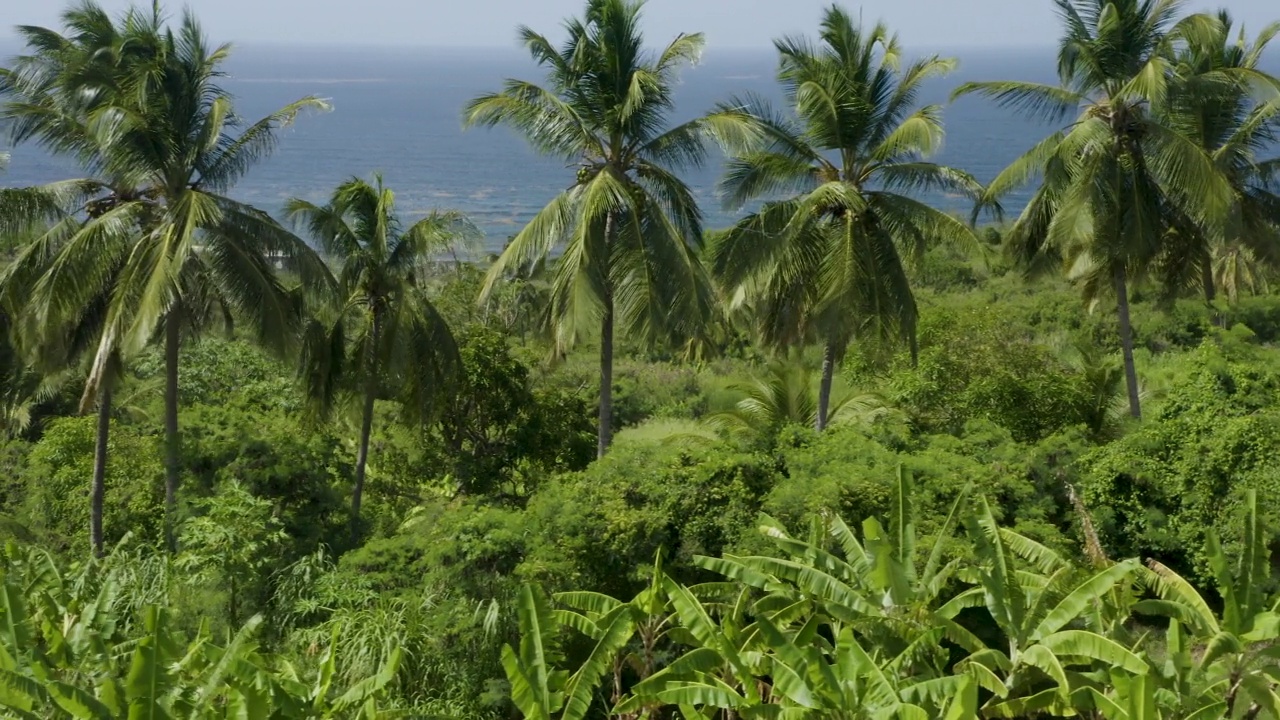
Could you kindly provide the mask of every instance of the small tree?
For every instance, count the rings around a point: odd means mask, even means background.
[[[270,502],[255,497],[236,481],[223,486],[216,495],[197,504],[200,514],[184,523],[181,535],[183,551],[177,560],[178,567],[192,574],[193,583],[216,583],[227,589],[228,623],[234,627],[240,625],[241,597],[245,586],[259,576],[275,554],[275,548],[287,538],[280,521],[275,516]]]
[[[443,388],[451,387],[460,363],[453,332],[421,286],[428,261],[474,232],[474,226],[457,212],[434,212],[406,228],[396,214],[394,193],[377,176],[373,185],[356,177],[339,186],[324,207],[295,198],[286,205],[290,218],[307,228],[329,256],[340,263],[335,311],[330,318],[311,320],[304,333],[301,369],[306,392],[320,415],[327,416],[344,396],[360,399],[360,430],[351,513],[351,534],[357,537],[375,403],[381,395],[398,399],[410,417],[424,418],[434,415]]]

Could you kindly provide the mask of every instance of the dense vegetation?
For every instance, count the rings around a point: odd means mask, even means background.
[[[577,172],[487,268],[444,259],[476,230],[454,210],[407,219],[377,175],[345,181],[322,206],[293,200],[282,219],[234,200],[234,183],[274,147],[276,130],[325,105],[308,97],[250,124],[218,81],[229,48],[209,46],[190,13],[170,24],[156,6],[114,19],[90,3],[67,10],[62,31],[21,27],[28,51],[0,73],[0,119],[14,143],[33,143],[78,165],[85,177],[0,192],[0,707],[11,717],[729,717],[969,718],[1067,716],[1129,720],[1280,717],[1279,595],[1270,574],[1280,516],[1280,301],[1267,284],[1280,262],[1280,83],[1259,68],[1276,25],[1249,39],[1222,15],[1187,14],[1176,0],[1055,0],[1063,25],[1058,87],[994,80],[957,89],[1064,124],[990,183],[928,160],[943,140],[943,108],[918,104],[920,84],[953,68],[946,57],[910,58],[887,27],[862,28],[839,6],[826,12],[817,37],[777,40],[784,108],[736,97],[690,122],[672,125],[672,83],[703,48],[699,34],[654,49],[643,42],[639,2],[591,0],[561,46],[521,29],[544,84],[515,80],[461,109],[465,125],[510,127]],[[731,228],[708,229],[680,171],[725,152],[724,197],[745,212]],[[973,199],[973,219],[952,217],[921,200],[938,189]],[[1007,193],[1028,184],[1034,199],[1006,217]]]

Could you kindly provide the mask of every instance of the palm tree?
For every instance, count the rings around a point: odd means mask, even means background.
[[[775,360],[769,364],[767,374],[729,387],[743,395],[732,409],[708,417],[710,424],[732,435],[755,441],[770,441],[788,424],[816,426],[818,405],[813,374],[810,367],[800,363]],[[871,423],[894,412],[875,394],[847,392],[835,393],[823,425],[854,421]]]
[[[51,396],[96,349],[102,334],[103,312],[110,299],[104,295],[93,296],[84,306],[49,307],[48,296],[38,291],[40,281],[50,270],[50,257],[44,253],[50,250],[55,254],[66,249],[65,242],[42,245],[42,251],[32,252],[33,244],[0,274],[0,329],[6,336],[0,343],[8,347],[13,365],[5,371],[11,382],[6,415],[17,414],[7,420],[21,430],[30,422],[31,402]],[[103,508],[110,422],[112,414],[111,392],[121,369],[119,352],[113,353],[94,397],[83,397],[81,412],[85,412],[96,398],[97,422],[94,465],[90,497],[90,539],[92,552],[99,557],[103,552]],[[47,197],[48,187],[0,191],[0,202],[17,199],[20,209],[39,211]],[[75,235],[85,224],[73,218],[63,218],[58,222],[67,231],[61,239]],[[110,275],[116,269],[108,265],[102,270]],[[43,212],[37,212],[28,218],[33,221]]]
[[[561,49],[527,27],[520,30],[521,39],[535,61],[547,70],[548,87],[509,79],[501,91],[474,99],[464,111],[466,125],[506,125],[520,132],[537,151],[579,165],[575,182],[546,206],[515,237],[490,270],[484,291],[486,296],[508,270],[548,256],[557,246],[563,250],[553,269],[550,305],[558,349],[568,348],[593,323],[600,333],[600,391],[598,451],[602,457],[610,444],[612,429],[612,369],[616,326],[635,338],[654,339],[691,333],[708,315],[714,301],[696,252],[702,241],[702,217],[691,191],[674,172],[702,162],[709,134],[727,142],[746,133],[740,112],[720,112],[668,128],[677,71],[698,57],[704,44],[701,34],[681,35],[655,55],[645,51],[639,25],[643,0],[588,0],[584,17],[566,22],[568,38]]]
[[[1081,282],[1086,299],[1096,301],[1109,291],[1115,293],[1131,416],[1139,418],[1141,411],[1129,309],[1130,283],[1148,273],[1164,250],[1169,230],[1188,223],[1210,228],[1222,218],[1231,201],[1231,190],[1206,152],[1151,111],[1169,95],[1174,42],[1212,31],[1216,19],[1198,14],[1179,18],[1182,0],[1054,0],[1064,27],[1058,58],[1059,86],[1016,81],[968,83],[956,90],[956,96],[977,92],[1029,116],[1061,120],[1075,115],[1075,122],[1045,139],[1008,167],[988,186],[982,204],[991,204],[999,213],[998,199],[1011,189],[1040,177],[1040,185],[1006,237],[1012,248],[1033,266],[1043,266],[1046,259],[1062,259],[1070,278]]]
[[[398,399],[411,417],[429,417],[459,365],[457,348],[450,329],[422,288],[425,266],[437,255],[448,250],[455,242],[477,231],[467,220],[455,212],[434,212],[406,229],[396,214],[394,195],[378,176],[373,184],[354,178],[339,186],[324,207],[297,198],[286,203],[288,216],[308,229],[327,255],[340,263],[338,274],[338,309],[332,318],[312,321],[304,332],[302,370],[306,390],[321,415],[328,415],[348,389],[360,399],[360,426],[351,517],[353,539],[357,536],[375,402],[380,396]]]
[[[185,12],[176,29],[166,25],[157,3],[149,12],[131,11],[115,23],[102,9],[89,2],[64,14],[67,36],[42,28],[22,29],[32,53],[4,76],[5,118],[12,123],[15,141],[34,141],[110,180],[72,186],[90,197],[24,253],[47,262],[47,270],[34,285],[38,306],[62,309],[86,306],[92,298],[107,298],[85,388],[83,405],[96,397],[114,362],[163,337],[165,360],[166,530],[172,548],[180,463],[178,424],[178,357],[183,329],[195,334],[236,315],[248,320],[262,342],[275,347],[294,335],[297,302],[273,271],[272,258],[290,259],[307,287],[332,280],[317,254],[262,212],[223,195],[256,161],[274,149],[276,129],[292,122],[304,109],[325,107],[323,101],[306,97],[247,127],[235,112],[232,97],[218,85],[229,46],[210,48],[194,15]]]
[[[1211,32],[1189,36],[1176,53],[1175,81],[1161,110],[1167,122],[1209,154],[1232,187],[1234,199],[1227,221],[1220,232],[1190,224],[1180,228],[1171,252],[1167,252],[1160,263],[1166,285],[1174,289],[1198,282],[1207,301],[1213,302],[1220,288],[1234,305],[1242,288],[1255,292],[1266,287],[1265,271],[1280,266],[1280,201],[1275,180],[1280,169],[1280,160],[1264,160],[1258,156],[1272,149],[1280,132],[1280,81],[1258,68],[1269,42],[1280,32],[1280,23],[1269,25],[1250,43],[1241,30],[1237,36],[1231,16],[1221,10]]]
[[[793,119],[772,112],[761,102],[749,101],[764,141],[732,159],[722,186],[728,202],[737,206],[762,197],[770,200],[717,239],[711,250],[711,268],[728,295],[754,301],[762,338],[767,345],[786,349],[815,340],[823,346],[822,376],[814,422],[820,432],[827,425],[834,371],[855,336],[897,334],[908,338],[914,353],[917,308],[904,264],[904,254],[918,254],[928,241],[977,242],[970,227],[904,193],[908,191],[945,187],[975,194],[977,185],[967,174],[923,160],[941,145],[943,133],[938,106],[916,106],[922,83],[951,71],[954,62],[934,56],[904,65],[898,40],[882,25],[864,32],[844,10],[834,5],[825,12],[818,47],[802,37],[775,41],[780,57],[779,75]]]
[[[106,175],[101,150],[89,127],[110,92],[119,90],[115,65],[137,60],[128,53],[132,40],[147,27],[145,19],[131,13],[118,29],[100,9],[87,4],[63,14],[70,38],[39,28],[21,28],[33,55],[19,58],[13,70],[0,69],[0,94],[9,100],[0,115],[13,122],[15,139],[39,137],[49,148],[75,156],[86,168],[103,171],[102,177],[63,181],[39,187],[0,190],[0,232],[25,238],[18,256],[0,275],[0,303],[14,319],[11,341],[22,354],[29,395],[47,395],[100,347],[110,289],[116,284],[121,264],[120,246],[131,244],[141,229],[134,223],[98,223],[105,213],[138,194],[138,179],[125,173]],[[85,387],[80,412],[98,404],[93,477],[91,482],[90,541],[94,555],[103,555],[103,506],[111,413],[111,390],[120,368],[119,351],[113,348],[96,388]],[[48,292],[47,283],[63,269],[57,267],[91,251],[99,253],[97,290],[73,298]]]

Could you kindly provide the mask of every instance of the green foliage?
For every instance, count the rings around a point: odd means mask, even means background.
[[[505,338],[494,330],[478,327],[465,332],[458,342],[463,370],[459,385],[450,397],[438,425],[443,465],[459,491],[476,494],[524,497],[546,474],[583,469],[594,455],[593,431],[586,403],[567,391],[538,388],[533,384],[529,369],[514,356]]]
[[[260,411],[235,404],[194,405],[180,414],[186,431],[182,465],[193,481],[188,489],[188,497],[216,493],[226,484],[239,481],[252,495],[272,503],[273,512],[289,536],[288,544],[281,548],[287,561],[327,544],[342,546],[341,529],[346,526],[345,497],[352,459],[349,451],[328,428],[316,428],[295,416],[276,411]]]
[[[243,340],[208,337],[184,345],[180,354],[179,399],[185,405],[230,405],[262,411],[274,410],[296,414],[302,408],[301,395],[297,391],[292,372],[283,363],[271,357],[260,347]],[[164,376],[164,358],[159,351],[153,350],[146,353],[132,365],[133,375],[143,388],[154,389]]]
[[[1104,543],[1112,553],[1155,558],[1175,569],[1203,579],[1210,577],[1206,557],[1200,552],[1208,529],[1228,527],[1246,488],[1258,491],[1264,500],[1262,512],[1274,518],[1280,509],[1274,503],[1280,475],[1274,451],[1280,441],[1280,420],[1275,401],[1280,379],[1266,359],[1272,352],[1225,340],[1209,340],[1178,363],[1176,381],[1156,416],[1126,436],[1085,456],[1081,461],[1084,500],[1093,511]]]
[[[708,452],[639,441],[619,446],[610,458],[581,472],[562,475],[538,488],[524,510],[497,507],[476,498],[432,502],[417,508],[395,536],[372,541],[342,558],[341,567],[378,592],[415,592],[424,588],[434,593],[456,592],[474,601],[509,597],[516,577],[536,578],[554,585],[583,584],[622,594],[630,594],[660,548],[665,548],[680,568],[695,554],[720,551],[731,546],[758,511],[760,500],[777,479],[777,469],[770,459],[738,452],[719,446]]]
[[[353,564],[335,573],[331,558],[322,552],[303,559],[279,573],[277,624],[287,633],[288,646],[305,658],[330,643],[338,656],[334,676],[341,682],[355,682],[384,666],[393,651],[400,652],[393,697],[397,708],[414,716],[487,717],[506,697],[494,689],[502,673],[497,661],[500,638],[506,636],[506,619],[499,602],[471,603],[449,589],[406,588],[393,593],[375,590],[369,579]]]
[[[639,1],[589,0],[562,48],[521,30],[547,86],[513,81],[467,106],[468,123],[509,126],[578,174],[487,266],[460,261],[454,247],[475,229],[455,212],[401,224],[385,186],[351,179],[322,208],[298,199],[289,207],[335,264],[332,269],[270,217],[223,196],[311,98],[244,128],[215,80],[226,53],[206,44],[189,15],[172,24],[143,7],[119,21],[88,4],[65,15],[68,37],[23,28],[31,53],[0,74],[0,115],[18,142],[36,142],[100,177],[0,193],[0,247],[18,244],[0,274],[0,434],[13,439],[0,446],[0,537],[17,540],[0,554],[0,714],[28,717],[215,717],[684,718],[913,720],[1069,716],[1098,720],[1280,720],[1278,599],[1269,554],[1280,509],[1279,301],[1270,295],[1280,221],[1266,148],[1280,129],[1280,104],[1263,102],[1280,84],[1256,68],[1274,28],[1238,42],[1228,16],[1184,15],[1175,1],[1063,0],[1062,87],[996,82],[968,88],[1038,115],[1079,116],[986,187],[984,205],[1031,179],[1041,184],[1014,224],[978,229],[913,199],[921,191],[980,192],[968,174],[928,163],[943,137],[939,107],[917,105],[917,90],[953,65],[933,56],[909,63],[892,32],[830,7],[817,41],[777,41],[788,118],[749,98],[674,126],[677,71],[701,52],[702,36],[682,35],[656,53],[644,51]],[[704,160],[710,139],[730,153],[725,191],[753,211],[727,232],[709,233],[679,172]],[[107,557],[83,557],[95,431],[85,411],[111,390],[106,476]],[[1148,412],[1146,421],[1121,419],[1125,376]],[[183,529],[181,552],[156,553],[166,515]],[[1121,302],[1121,335],[1104,301],[1113,291]],[[1035,277],[1065,260],[1065,278]],[[169,484],[161,483],[162,416]]]
[[[778,360],[770,363],[766,374],[749,382],[729,386],[741,395],[732,409],[711,415],[707,422],[729,435],[757,447],[770,448],[781,430],[788,425],[814,427],[819,415],[819,384],[810,368],[802,364]],[[859,423],[865,425],[898,419],[879,397],[869,394],[858,394],[841,387],[831,395],[822,424]]]
[[[616,447],[616,451],[581,473],[562,476],[546,486],[528,505],[527,521],[533,536],[520,571],[526,577],[543,579],[557,586],[591,587],[610,594],[632,595],[656,553],[665,548],[674,567],[684,567],[693,555],[719,552],[734,545],[760,508],[760,502],[779,477],[773,460],[713,445],[705,450],[692,450],[675,445],[634,443]]]
[[[94,417],[69,417],[50,422],[39,442],[33,445],[22,473],[23,483],[22,513],[30,522],[31,527],[49,547],[63,550],[88,547],[89,493],[93,467],[96,422]],[[136,427],[118,426],[109,438],[104,526],[109,546],[130,532],[147,543],[159,541],[163,536],[163,466],[158,453],[159,445],[153,436],[140,434]]]
[[[984,419],[1008,429],[1017,441],[1033,442],[1075,425],[1090,424],[1095,432],[1101,431],[1107,419],[1104,412],[1100,418],[1091,405],[1094,396],[1088,379],[1031,337],[1012,335],[1004,322],[988,313],[953,314],[941,311],[930,317],[921,332],[921,349],[918,366],[898,368],[889,379],[892,402],[905,411],[916,426],[925,433],[958,433],[969,420]],[[1105,406],[1110,404],[1118,387],[1103,387]]]
[[[272,562],[280,544],[287,538],[281,522],[274,516],[271,502],[255,497],[237,482],[224,483],[216,495],[206,500],[196,508],[197,514],[183,524],[180,537],[182,552],[175,560],[178,568],[188,574],[188,582],[213,586],[224,589],[227,597],[227,615],[230,625],[238,626],[243,619],[245,593]]]
[[[820,435],[798,434],[789,440],[792,446],[782,451],[787,474],[764,500],[764,510],[789,526],[799,526],[821,513],[835,512],[855,523],[889,513],[895,494],[897,468],[902,465],[918,479],[916,500],[922,532],[931,533],[963,486],[972,484],[993,500],[998,518],[1014,528],[1057,548],[1069,543],[1063,529],[1070,526],[1072,511],[1065,500],[1064,475],[1087,443],[1068,434],[1036,445],[1015,443],[1004,429],[987,423],[973,422],[960,438],[944,435],[921,438],[918,443],[905,447],[886,446],[861,427],[836,427]]]
[[[649,586],[629,604],[594,592],[567,592],[548,598],[538,587],[525,587],[518,602],[520,643],[502,650],[514,702],[525,717],[579,718],[593,702],[591,690],[613,669],[608,713],[680,711],[685,716],[731,711],[746,718],[814,714],[858,718],[1102,717],[1111,720],[1260,717],[1279,700],[1271,678],[1280,667],[1268,648],[1276,636],[1275,596],[1261,589],[1271,563],[1251,492],[1246,507],[1239,563],[1233,568],[1213,535],[1207,545],[1226,607],[1220,617],[1183,579],[1157,563],[1147,570],[1135,560],[1080,566],[1023,535],[998,525],[986,500],[959,494],[929,551],[918,546],[912,477],[899,472],[890,522],[867,518],[858,534],[834,514],[814,521],[807,539],[797,538],[766,516],[759,530],[776,549],[770,555],[698,557],[696,563],[724,579],[700,585],[681,585],[656,566]],[[1130,627],[1135,613],[1170,617],[1167,643],[1162,647]],[[950,559],[945,544],[960,524],[966,529],[969,549]],[[567,632],[588,637],[590,652],[571,658],[564,650]],[[1201,654],[1190,653],[1192,638],[1208,641]],[[636,632],[648,622],[661,632]]]
[[[263,618],[254,617],[218,647],[204,625],[190,643],[174,630],[170,612],[154,605],[143,607],[136,622],[127,611],[127,587],[120,583],[127,564],[136,558],[118,554],[71,571],[64,570],[44,551],[10,545],[4,550],[0,586],[0,706],[20,718],[90,718],[185,717],[203,719],[234,717],[320,718],[379,718],[381,701],[398,668],[400,652],[392,652],[377,672],[345,687],[334,684],[335,648],[327,647],[314,667],[297,667],[262,652],[255,637]]]

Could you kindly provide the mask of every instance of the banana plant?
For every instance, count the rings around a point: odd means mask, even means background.
[[[1256,492],[1250,489],[1245,495],[1243,531],[1239,555],[1234,568],[1213,528],[1206,533],[1207,556],[1223,609],[1220,617],[1194,586],[1171,569],[1152,560],[1143,576],[1156,598],[1134,603],[1134,612],[1169,617],[1166,658],[1156,666],[1163,685],[1160,700],[1172,712],[1190,713],[1184,717],[1280,718],[1280,596],[1269,593],[1271,556],[1265,529],[1259,519]]]
[[[1026,537],[999,527],[985,498],[978,500],[975,511],[966,515],[965,522],[974,545],[976,563],[972,571],[977,586],[953,598],[952,605],[985,608],[1002,639],[971,654],[956,666],[961,671],[973,673],[981,686],[993,695],[983,708],[984,717],[1022,717],[1038,713],[1075,714],[1073,693],[1096,682],[1091,675],[1105,669],[1120,668],[1135,676],[1148,673],[1147,662],[1120,643],[1090,628],[1091,618],[1126,614],[1126,607],[1103,612],[1097,609],[1111,602],[1117,585],[1130,584],[1139,567],[1133,560],[1112,564],[1089,576],[1050,550]]]
[[[572,673],[565,686],[565,700],[561,720],[582,720],[586,715],[600,685],[607,675],[612,681],[609,706],[620,703],[625,693],[624,674],[629,669],[641,682],[659,670],[659,653],[667,643],[672,630],[679,627],[666,595],[666,577],[659,551],[653,568],[650,583],[631,600],[626,602],[595,592],[568,592],[556,594],[553,599],[568,607],[554,612],[557,625],[572,628],[594,642],[591,652],[579,668]]]
[[[695,558],[695,564],[747,585],[794,602],[809,597],[826,616],[854,626],[886,652],[897,658],[900,666],[923,663],[937,669],[947,660],[940,644],[944,638],[972,652],[981,648],[981,642],[954,619],[963,606],[942,601],[944,593],[953,585],[963,558],[946,559],[946,547],[968,502],[968,487],[957,497],[922,562],[918,558],[912,475],[899,467],[892,516],[887,529],[876,517],[862,521],[862,539],[837,515],[814,519],[807,541],[792,537],[780,523],[765,516],[759,530],[777,546],[782,557],[756,556],[751,557]]]
[[[896,662],[876,659],[858,640],[852,628],[847,626],[839,629],[834,646],[828,648],[809,623],[790,634],[762,616],[759,626],[768,651],[768,677],[772,679],[771,704],[746,709],[742,715],[750,717],[775,718],[797,713],[823,716],[877,720],[893,718],[904,720],[927,720],[931,718],[954,718],[968,720],[977,717],[977,685],[973,677],[966,675],[944,675],[937,677],[921,677],[901,672]]]
[[[1218,720],[1229,717],[1227,703],[1224,699],[1226,688],[1223,682],[1210,683],[1196,682],[1192,649],[1187,643],[1187,637],[1178,620],[1171,620],[1166,636],[1166,645],[1162,661],[1148,655],[1152,671],[1144,675],[1133,675],[1121,670],[1111,672],[1104,685],[1083,687],[1074,692],[1075,705],[1081,712],[1092,710],[1106,720]]]
[[[520,638],[517,648],[505,644],[502,649],[501,662],[510,685],[511,700],[526,720],[550,720],[565,706],[565,690],[570,674],[553,666],[560,659],[555,650],[561,625],[559,617],[551,609],[549,600],[540,587],[526,584],[522,586],[516,607]]]
[[[719,709],[733,711],[761,705],[764,699],[762,678],[767,674],[758,620],[752,621],[751,616],[761,617],[769,614],[783,622],[808,614],[812,609],[808,603],[773,609],[766,607],[770,598],[752,604],[750,588],[737,587],[733,602],[723,601],[730,586],[719,584],[685,587],[668,577],[663,579],[663,589],[679,625],[668,632],[669,638],[684,649],[671,662],[651,676],[637,683],[612,710],[612,715],[625,718],[639,717],[660,707],[677,707],[686,718],[702,717]],[[706,603],[698,596],[716,596]]]
[[[969,720],[977,717],[978,687],[974,678],[963,675],[918,676],[903,672],[895,657],[866,651],[851,626],[822,615],[813,602],[803,599],[790,605],[775,594],[749,604],[750,593],[743,592],[731,608],[724,608],[717,621],[691,590],[669,582],[668,593],[695,646],[649,679],[636,684],[630,697],[613,709],[615,715],[629,716],[644,708],[677,707],[685,718],[709,717],[718,712],[765,720],[805,716],[876,720],[943,718],[950,720]]]
[[[117,613],[125,604],[110,561],[92,560],[75,573],[66,573],[43,550],[22,551],[10,545],[0,563],[0,712],[4,717],[97,720],[147,718],[206,720],[241,717],[291,719],[381,718],[387,714],[378,707],[398,668],[399,650],[392,650],[379,672],[343,690],[332,688],[335,660],[331,649],[325,653],[314,682],[305,681],[303,673],[259,651],[254,638],[263,618],[253,617],[223,646],[216,645],[206,623],[191,642],[184,642],[173,629],[168,610],[153,605],[143,608],[140,623],[125,622]]]

